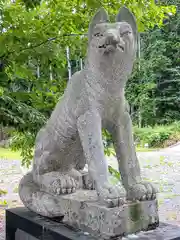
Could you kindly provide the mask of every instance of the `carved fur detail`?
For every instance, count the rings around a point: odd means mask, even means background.
[[[32,172],[25,176],[20,183],[19,193],[24,205],[33,211],[45,216],[56,216],[61,214],[60,203],[57,199],[58,195],[71,193],[82,187],[81,178],[81,171],[87,162],[90,177],[95,183],[95,187],[100,200],[103,204],[107,204],[111,201],[117,206],[122,195],[120,186],[112,186],[108,181],[108,171],[106,159],[104,153],[102,138],[102,128],[108,129],[112,135],[120,170],[123,185],[127,192],[128,199],[135,199],[142,200],[155,198],[156,189],[149,183],[144,183],[141,181],[140,168],[135,151],[132,133],[132,123],[127,108],[124,91],[127,80],[132,71],[136,50],[137,28],[135,19],[132,13],[124,7],[118,12],[116,23],[108,23],[108,15],[104,9],[100,9],[95,15],[89,27],[89,42],[86,67],[81,71],[76,73],[69,82],[63,98],[56,106],[50,118],[44,128],[40,130],[36,138],[33,168]]]

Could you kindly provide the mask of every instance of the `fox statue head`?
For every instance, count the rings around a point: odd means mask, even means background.
[[[114,70],[121,74],[129,75],[131,73],[136,53],[137,39],[137,28],[136,21],[134,16],[126,7],[122,7],[116,17],[116,23],[109,23],[109,18],[107,12],[102,8],[95,14],[89,26],[89,32],[88,41],[89,39],[88,48],[88,64],[92,67],[98,68],[102,68],[105,70],[111,68],[113,72]]]

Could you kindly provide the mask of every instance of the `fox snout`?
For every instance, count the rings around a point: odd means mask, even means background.
[[[119,37],[117,33],[109,32],[107,32],[105,36],[105,44],[108,45],[116,45],[120,43],[120,35]]]
[[[119,32],[115,30],[116,31],[107,31],[104,36],[104,42],[103,47],[105,48],[105,52],[113,51],[118,48],[121,52],[124,52],[125,47],[125,43],[121,37],[120,38],[120,34]]]

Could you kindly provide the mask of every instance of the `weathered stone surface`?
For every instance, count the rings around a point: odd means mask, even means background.
[[[111,237],[127,235],[129,233],[133,233],[139,231],[157,227],[159,221],[158,214],[157,201],[155,200],[141,202],[137,202],[133,203],[129,202],[125,204],[118,207],[110,208],[101,205],[98,201],[95,191],[83,191],[79,190],[76,193],[64,196],[62,196],[61,205],[64,212],[64,217],[63,221],[69,225],[81,230],[85,232],[88,232],[94,236],[101,237],[105,239],[109,239]]]
[[[22,201],[26,207],[44,216],[53,217],[57,216],[62,212],[59,208],[61,204],[59,200],[55,201],[57,195],[69,194],[74,192],[82,187],[81,176],[81,172],[87,163],[88,166],[88,172],[98,194],[98,201],[107,207],[109,200],[115,206],[117,206],[122,194],[120,185],[113,185],[109,182],[107,161],[104,155],[104,150],[102,138],[102,128],[107,129],[111,133],[113,140],[123,185],[127,193],[127,200],[151,200],[156,198],[156,190],[151,183],[143,182],[141,176],[139,163],[136,155],[132,133],[132,122],[128,110],[128,106],[125,96],[125,88],[129,75],[131,74],[136,54],[137,36],[137,26],[136,21],[132,13],[127,8],[122,7],[117,14],[115,23],[109,23],[109,17],[107,13],[104,9],[100,9],[93,18],[89,26],[89,40],[86,63],[83,70],[74,74],[69,82],[63,97],[57,104],[49,119],[45,125],[38,133],[36,139],[33,166],[32,172],[28,173],[21,181],[19,187],[19,194]]]
[[[84,232],[72,229],[63,224],[60,219],[51,219],[38,215],[34,212],[30,211],[26,208],[17,208],[11,209],[6,210],[6,240],[12,240],[16,234],[16,240],[34,240],[39,239],[46,240],[44,239],[51,240],[57,240],[61,239],[74,240],[103,240],[99,237],[94,237]],[[160,223],[158,227],[154,230],[144,231],[139,232],[135,234],[130,234],[126,236],[122,237],[116,237],[112,239],[116,240],[135,240],[133,239],[142,240],[176,240],[180,239],[180,227],[178,226],[165,223]]]

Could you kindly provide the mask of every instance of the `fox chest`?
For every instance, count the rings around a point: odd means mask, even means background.
[[[116,122],[117,118],[119,118],[120,114],[124,111],[124,101],[121,99],[115,99],[111,100],[107,99],[107,101],[104,101],[100,102],[99,107],[100,114],[102,119],[102,122]]]

